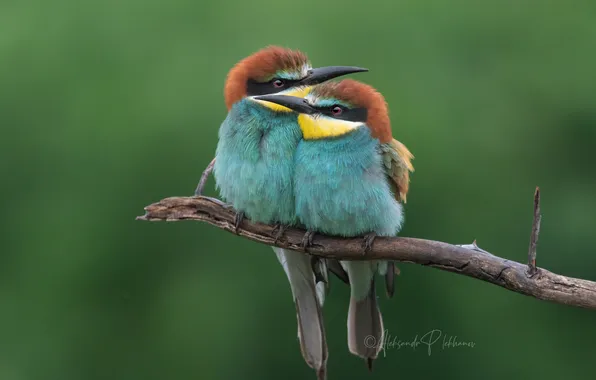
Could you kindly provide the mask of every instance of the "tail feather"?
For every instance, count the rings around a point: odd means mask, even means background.
[[[341,263],[349,274],[351,289],[351,295],[349,308],[347,325],[348,329],[348,346],[351,353],[366,359],[370,369],[372,367],[372,359],[376,359],[381,348],[384,336],[384,330],[382,316],[377,301],[374,276],[377,270],[377,262],[363,261],[346,261]]]
[[[302,355],[307,364],[312,368],[316,370],[318,379],[322,380],[326,379],[326,367],[328,351],[321,308],[322,300],[319,299],[310,257],[301,253],[274,247],[273,248],[287,275],[295,302],[298,326],[298,336]]]
[[[385,274],[386,293],[388,298],[392,298],[395,290],[395,264],[393,261],[389,261],[388,264],[387,270]]]
[[[325,298],[329,291],[330,284],[329,281],[327,263],[325,259],[322,259],[315,256],[310,256],[311,264],[318,298],[321,308],[324,304]]]
[[[361,300],[351,297],[348,314],[348,345],[351,353],[366,359],[376,359],[381,348],[384,336],[384,330],[382,316],[377,301],[374,281],[373,277],[369,294]],[[372,361],[368,360],[369,368],[372,368]]]
[[[327,263],[328,270],[332,273],[342,281],[347,284],[349,284],[349,277],[339,261],[335,259],[326,259]]]
[[[326,295],[328,292],[328,284],[323,282],[318,282],[316,285],[316,292],[320,307],[323,307]]]
[[[395,287],[395,263],[392,261],[378,261],[378,270],[379,274],[385,278],[385,284],[386,294],[388,298],[392,298],[394,293]]]

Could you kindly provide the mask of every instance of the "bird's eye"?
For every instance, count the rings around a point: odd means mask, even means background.
[[[273,86],[277,88],[281,88],[284,87],[285,83],[283,80],[279,79],[275,79],[272,83],[273,83]]]
[[[343,111],[342,107],[338,106],[334,106],[331,110],[333,116],[337,116],[341,115]]]

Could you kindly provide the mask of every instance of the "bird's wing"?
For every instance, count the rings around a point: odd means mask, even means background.
[[[397,201],[405,203],[409,187],[409,176],[414,170],[411,160],[414,158],[410,151],[399,141],[392,139],[390,142],[382,144],[381,148],[384,168],[394,195]],[[388,261],[384,271],[386,285],[387,296],[391,298],[394,293],[395,282],[394,279],[397,269],[393,262]]]
[[[409,187],[409,174],[415,170],[411,162],[414,157],[408,149],[400,142],[394,139],[389,142],[381,145],[382,154],[384,167],[397,200],[401,202],[405,203]]]

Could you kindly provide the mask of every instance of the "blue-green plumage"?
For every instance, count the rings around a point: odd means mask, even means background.
[[[296,156],[296,170],[294,178],[294,184],[296,196],[296,214],[300,221],[309,229],[327,234],[343,236],[360,236],[374,231],[381,236],[394,236],[399,230],[403,220],[401,204],[397,202],[391,191],[382,160],[379,140],[372,137],[369,128],[363,125],[348,134],[337,138],[321,140],[303,140],[298,146]]]
[[[231,203],[236,210],[244,212],[249,219],[265,223],[274,223],[293,224],[295,220],[294,193],[291,179],[293,175],[295,151],[301,136],[296,114],[292,112],[275,112],[248,98],[246,98],[233,105],[220,129],[214,171],[216,182],[222,196],[227,202]]]

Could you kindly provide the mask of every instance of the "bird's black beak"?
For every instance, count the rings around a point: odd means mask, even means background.
[[[363,72],[367,72],[369,70],[364,68],[349,66],[329,66],[325,67],[316,68],[309,70],[307,76],[301,80],[299,84],[306,86],[315,85],[329,80],[335,78],[353,73]]]
[[[311,106],[304,98],[282,95],[264,95],[262,96],[257,96],[253,99],[274,103],[283,106],[292,110],[299,113],[310,114],[316,113],[317,109]]]

